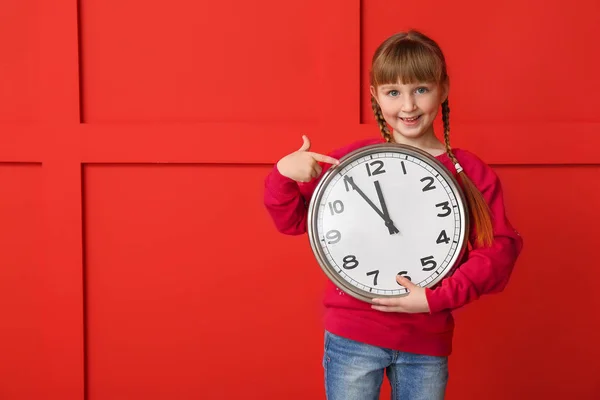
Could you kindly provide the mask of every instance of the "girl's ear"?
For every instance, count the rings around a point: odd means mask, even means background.
[[[373,97],[374,99],[375,97],[375,100],[379,103],[378,101],[377,92],[374,86],[370,86],[370,92]]]

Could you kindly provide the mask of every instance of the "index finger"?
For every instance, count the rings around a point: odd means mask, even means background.
[[[323,162],[331,164],[337,165],[339,164],[339,160],[335,159],[335,158],[317,153],[311,153],[311,156],[317,161]]]
[[[395,298],[374,298],[372,299],[372,303],[376,305],[390,307],[396,306],[400,306],[403,302],[403,298],[393,297]]]

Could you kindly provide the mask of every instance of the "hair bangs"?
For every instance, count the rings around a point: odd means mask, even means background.
[[[399,82],[403,84],[412,84],[422,82],[435,83],[440,84],[446,79],[445,64],[442,56],[436,53],[435,49],[420,41],[412,40],[406,36],[381,48],[379,54],[375,54],[371,74],[371,84],[375,87],[386,84],[395,84]]]

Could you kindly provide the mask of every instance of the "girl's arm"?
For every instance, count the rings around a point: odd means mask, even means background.
[[[477,299],[483,295],[502,291],[508,283],[515,263],[522,249],[523,241],[518,232],[512,227],[505,214],[505,208],[501,184],[495,172],[488,166],[472,154],[463,154],[461,163],[467,174],[480,190],[489,206],[494,232],[494,240],[490,247],[475,248],[470,251],[467,260],[455,271],[453,275],[444,279],[439,286],[433,289],[426,289],[427,302],[432,313],[444,310],[452,310],[463,306]],[[475,231],[470,237],[475,238]]]
[[[300,156],[292,156],[296,158],[301,157],[305,159],[307,154],[320,165],[313,167],[318,172],[318,176],[313,176],[314,179],[306,179],[299,183],[281,174],[276,164],[265,180],[264,191],[264,204],[276,227],[281,233],[292,235],[300,235],[306,232],[308,207],[313,193],[323,174],[334,164],[338,164],[341,157],[354,150],[367,145],[379,142],[381,140],[369,138],[361,140],[335,150],[327,155],[315,153],[306,153]],[[297,166],[306,166],[305,160],[301,162],[285,162],[286,170],[302,170]],[[310,142],[305,137],[305,143],[299,151],[306,151],[310,149]]]
[[[278,171],[277,166],[274,166],[272,170],[266,178],[264,188],[264,204],[276,227],[279,232],[290,235],[299,235],[306,232],[307,204],[309,200],[305,199],[300,190],[298,183],[291,179],[284,176]]]

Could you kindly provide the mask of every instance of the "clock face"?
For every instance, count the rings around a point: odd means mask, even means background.
[[[401,274],[423,288],[433,286],[449,273],[464,247],[468,223],[462,193],[448,171],[436,159],[421,151],[407,146],[386,144],[370,146],[356,151],[345,157],[338,166],[332,167],[323,177],[316,189],[309,208],[309,239],[318,261],[325,272],[343,291],[363,300],[378,297],[407,295],[407,290],[396,282],[396,275]]]

